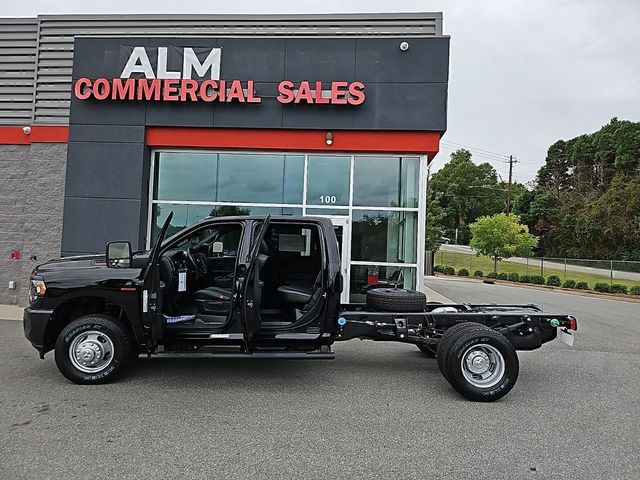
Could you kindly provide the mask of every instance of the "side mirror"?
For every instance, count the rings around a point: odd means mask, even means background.
[[[113,268],[130,268],[132,263],[132,254],[130,241],[114,241],[107,244],[106,255],[106,262],[108,267]]]
[[[212,254],[223,254],[224,248],[223,242],[222,242],[217,241],[212,244]]]

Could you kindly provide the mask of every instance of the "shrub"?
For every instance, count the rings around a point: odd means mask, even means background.
[[[566,288],[572,288],[570,289],[576,288],[576,281],[572,279],[568,279],[563,283],[563,287]]]
[[[626,294],[628,293],[628,289],[625,285],[619,284],[611,284],[610,289],[611,293],[619,293]]]
[[[443,273],[444,271],[444,266],[442,265],[435,265],[433,269],[435,271],[433,272]]]
[[[495,272],[491,272],[487,274],[487,278],[494,279],[498,278],[497,277],[497,273]]]
[[[497,275],[497,279],[502,280],[508,280],[508,274],[504,272],[502,272]]]
[[[483,277],[484,275],[483,271],[477,270],[475,270],[473,276],[476,277]]]
[[[576,285],[576,289],[583,290],[589,290],[589,286],[587,282],[577,282]]]
[[[632,295],[640,295],[640,285],[634,285],[636,286],[632,286],[629,290],[629,293]]]
[[[460,276],[469,276],[469,271],[467,269],[463,268],[462,268],[458,271],[457,275]]]
[[[446,275],[455,275],[455,270],[453,267],[449,266],[445,266],[443,270],[443,273]]]
[[[518,282],[520,277],[518,273],[513,272],[508,274],[508,280],[514,282]]]
[[[519,280],[521,284],[522,283],[531,283],[531,277],[528,275],[522,275]]]
[[[539,275],[534,275],[532,276],[531,277],[531,283],[538,285],[544,285],[545,283],[545,279],[543,276]]]
[[[561,284],[561,280],[558,276],[554,275],[550,275],[547,279],[546,284],[549,286],[560,286]]]
[[[594,286],[594,290],[600,292],[605,293],[609,293],[611,290],[610,285],[606,283],[602,282],[596,282]]]

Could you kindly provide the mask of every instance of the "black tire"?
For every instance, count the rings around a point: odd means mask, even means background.
[[[492,402],[506,395],[514,386],[517,380],[519,372],[519,361],[515,349],[509,340],[501,334],[484,326],[465,328],[458,331],[456,337],[444,352],[443,361],[445,372],[445,377],[455,390],[467,399],[482,402]],[[490,366],[483,374],[486,378],[472,372],[462,364],[466,364],[465,358],[470,358],[474,351],[479,352],[486,358]]]
[[[474,322],[461,322],[450,327],[446,330],[438,345],[437,352],[437,364],[442,375],[446,377],[446,371],[444,365],[445,352],[447,351],[449,347],[457,337],[459,331],[465,329],[483,326],[481,324]]]
[[[398,288],[378,288],[367,291],[366,302],[367,308],[382,311],[405,312],[420,312],[425,310],[426,306],[426,295],[420,292]]]
[[[91,314],[80,317],[68,324],[60,333],[55,344],[55,360],[59,370],[69,380],[78,384],[102,384],[110,382],[125,369],[131,358],[131,340],[125,328],[113,317],[101,314]],[[72,361],[70,349],[76,339],[78,339],[78,348],[91,343],[87,341],[94,336],[93,344],[108,345],[113,348],[104,347],[103,351],[100,347],[96,347],[105,354],[100,363],[105,363],[103,367],[98,364],[94,367],[88,365],[84,368],[97,369],[93,371],[83,371]],[[112,353],[106,353],[109,349]],[[95,350],[90,350],[89,354]]]
[[[420,344],[416,344],[417,348],[426,356],[430,358],[436,358],[436,352],[434,347],[431,347],[426,345]]]

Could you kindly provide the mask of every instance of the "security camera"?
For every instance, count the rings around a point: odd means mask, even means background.
[[[23,127],[23,133],[27,135],[29,135],[31,132],[31,127],[27,126]]]
[[[409,43],[405,41],[401,42],[399,47],[402,52],[407,51],[409,48]]]

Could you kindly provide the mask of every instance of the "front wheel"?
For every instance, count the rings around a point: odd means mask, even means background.
[[[519,372],[519,362],[516,351],[510,341],[501,334],[487,327],[461,329],[440,358],[440,351],[438,356],[442,363],[445,377],[456,391],[465,397],[474,401],[489,402],[494,401],[506,395],[514,386],[517,380]]]
[[[90,314],[78,318],[67,325],[58,336],[55,347],[55,360],[59,370],[66,378],[77,384],[95,384],[108,383],[124,370],[131,357],[131,343],[128,334],[119,322],[111,316],[99,314]]]

